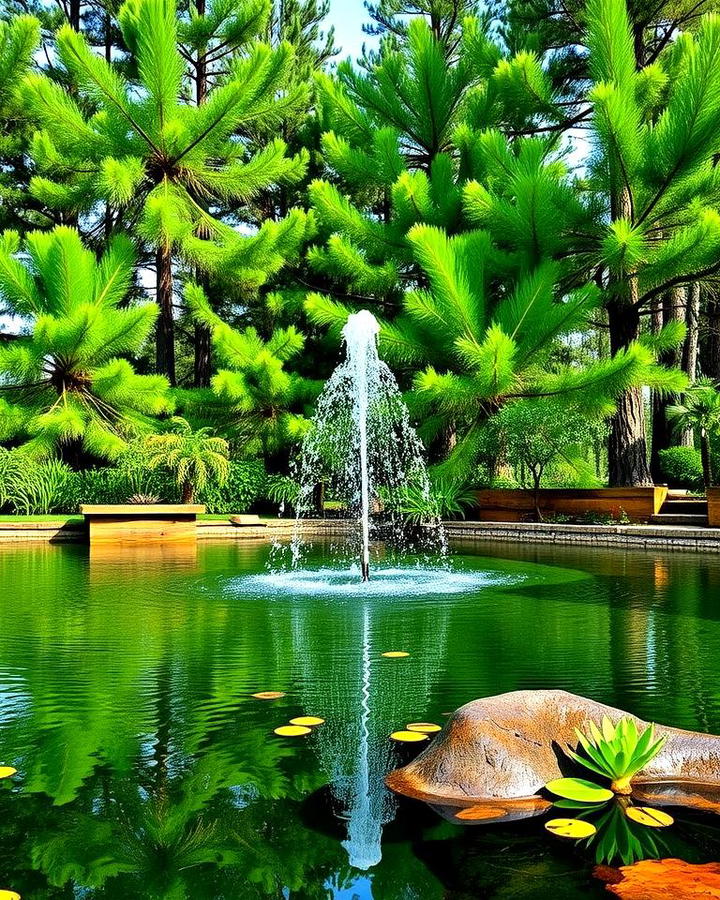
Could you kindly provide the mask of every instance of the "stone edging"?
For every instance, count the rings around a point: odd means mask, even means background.
[[[540,523],[510,523],[454,521],[445,524],[448,537],[481,541],[531,543],[578,544],[607,547],[616,546],[640,549],[673,549],[720,553],[720,529],[687,526],[599,525],[583,525]]]
[[[543,543],[625,547],[640,549],[672,549],[720,553],[720,529],[686,527],[626,525],[577,525],[542,523],[506,523],[463,521],[446,522],[447,535],[451,538],[512,543]],[[0,522],[0,543],[39,542],[81,542],[87,539],[87,530],[81,523],[47,522]],[[222,521],[197,521],[197,539],[225,539],[267,541],[287,539],[293,535],[295,524],[292,519],[267,520],[262,526],[235,526]],[[303,520],[300,532],[309,536],[331,536],[344,534],[349,526],[348,521],[328,519],[324,520]]]

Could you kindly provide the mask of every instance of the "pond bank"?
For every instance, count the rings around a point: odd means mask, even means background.
[[[446,522],[448,537],[475,541],[517,543],[545,543],[645,549],[662,549],[720,553],[720,529],[685,526],[603,525],[536,523],[508,523],[465,521]],[[87,542],[87,528],[78,516],[36,520],[23,519],[0,521],[0,543],[33,542]],[[282,540],[291,537],[295,523],[289,519],[263,519],[259,525],[238,526],[231,524],[227,517],[201,518],[197,524],[197,539]],[[344,533],[348,526],[346,520],[318,519],[303,521],[302,530],[305,535],[330,536]]]

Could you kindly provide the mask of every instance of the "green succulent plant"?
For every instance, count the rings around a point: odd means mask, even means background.
[[[575,731],[584,754],[567,750],[568,755],[577,762],[594,773],[607,778],[611,781],[611,788],[616,794],[631,794],[631,779],[640,771],[659,753],[666,741],[665,736],[655,740],[654,725],[650,724],[642,733],[633,719],[624,716],[614,725],[608,717],[603,717],[600,729],[591,721],[589,725],[589,736],[576,729]]]

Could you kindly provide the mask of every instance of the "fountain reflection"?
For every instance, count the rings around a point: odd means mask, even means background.
[[[317,610],[303,603],[293,604],[292,627],[296,653],[303,662],[303,706],[309,711],[318,710],[327,722],[317,731],[315,744],[320,768],[328,780],[337,817],[345,822],[346,836],[342,843],[352,867],[365,871],[377,865],[382,859],[381,843],[384,826],[393,820],[398,800],[385,786],[384,779],[391,770],[407,761],[406,749],[390,740],[389,733],[422,716],[431,704],[446,647],[452,600],[445,609],[427,610],[409,633],[398,613],[380,599],[368,599],[333,610],[332,602],[326,603],[324,616],[317,616]],[[318,640],[324,648],[325,659],[343,660],[343,666],[325,667],[317,655]],[[409,657],[392,659],[381,656],[385,650],[408,650]]]

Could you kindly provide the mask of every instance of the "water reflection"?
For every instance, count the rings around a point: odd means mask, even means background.
[[[513,889],[520,898],[556,889],[561,872],[567,896],[587,896],[587,862],[540,833],[536,823],[469,829],[450,824],[419,804],[397,801],[384,788],[383,775],[414,751],[388,742],[389,733],[411,721],[433,719],[473,698],[523,687],[563,687],[683,727],[720,731],[720,693],[714,672],[720,647],[720,563],[712,559],[519,549],[499,548],[494,558],[459,561],[498,576],[470,594],[417,597],[406,604],[378,595],[363,601],[237,593],[228,589],[228,573],[258,573],[267,559],[264,544],[199,545],[196,555],[169,559],[136,555],[99,559],[80,547],[0,548],[0,763],[16,764],[21,777],[0,787],[0,882],[29,897],[168,898],[266,897],[455,900]],[[300,714],[320,715],[327,722],[306,739],[287,741],[272,735],[273,728]],[[683,841],[677,852],[700,861],[716,850],[706,825],[702,842],[693,840],[695,824],[678,829]],[[251,699],[251,693],[269,689],[287,692],[272,703]],[[384,659],[382,651],[409,650],[407,659]]]

